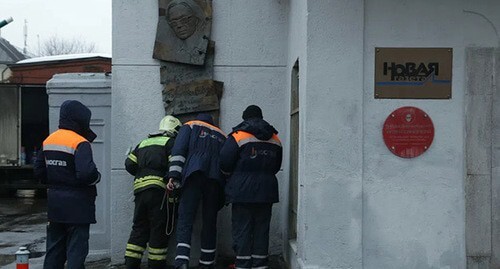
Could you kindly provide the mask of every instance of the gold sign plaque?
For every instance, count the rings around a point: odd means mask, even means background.
[[[452,64],[453,52],[452,48],[376,48],[375,55],[375,98],[416,99],[451,99],[452,74]]]

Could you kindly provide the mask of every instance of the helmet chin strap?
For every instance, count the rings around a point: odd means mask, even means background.
[[[149,137],[153,137],[164,136],[166,135],[166,132],[162,131],[160,131],[156,133],[151,133],[147,136]]]
[[[176,137],[176,136],[178,132],[167,131],[163,131],[161,134],[165,136],[172,137]]]

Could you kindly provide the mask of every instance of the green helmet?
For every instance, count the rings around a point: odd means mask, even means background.
[[[159,131],[165,133],[166,133],[170,136],[176,136],[182,124],[178,119],[170,115],[166,115],[160,122],[159,127]]]

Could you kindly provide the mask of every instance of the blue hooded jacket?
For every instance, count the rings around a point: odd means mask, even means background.
[[[80,224],[96,222],[95,215],[95,200],[97,193],[95,185],[100,181],[100,176],[92,157],[91,142],[97,137],[90,127],[91,111],[84,105],[78,101],[70,100],[63,103],[60,110],[59,129],[47,137],[43,144],[43,150],[39,151],[34,167],[34,175],[43,183],[48,185],[47,197],[48,201],[48,220],[54,222]]]
[[[225,134],[217,127],[213,123],[212,117],[208,114],[201,113],[197,116],[195,120],[185,123],[181,128],[175,142],[172,152],[172,156],[170,160],[169,177],[181,180],[183,186],[186,179],[195,172],[199,171],[205,174],[206,177],[216,180],[223,185],[224,183],[220,170],[219,152],[226,138]]]
[[[280,169],[282,161],[282,147],[275,128],[261,118],[252,118],[244,121],[234,128],[222,148],[220,154],[221,169],[225,174],[230,175],[226,183],[225,189],[226,199],[226,203],[275,203],[279,201],[278,188],[278,183],[275,175]]]

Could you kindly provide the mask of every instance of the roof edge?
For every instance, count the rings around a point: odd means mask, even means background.
[[[37,57],[23,60],[19,61],[12,65],[18,66],[19,65],[30,65],[41,64],[49,62],[60,62],[80,60],[102,58],[111,60],[111,54],[99,53],[85,53],[81,54],[73,54],[59,55],[49,56]]]

